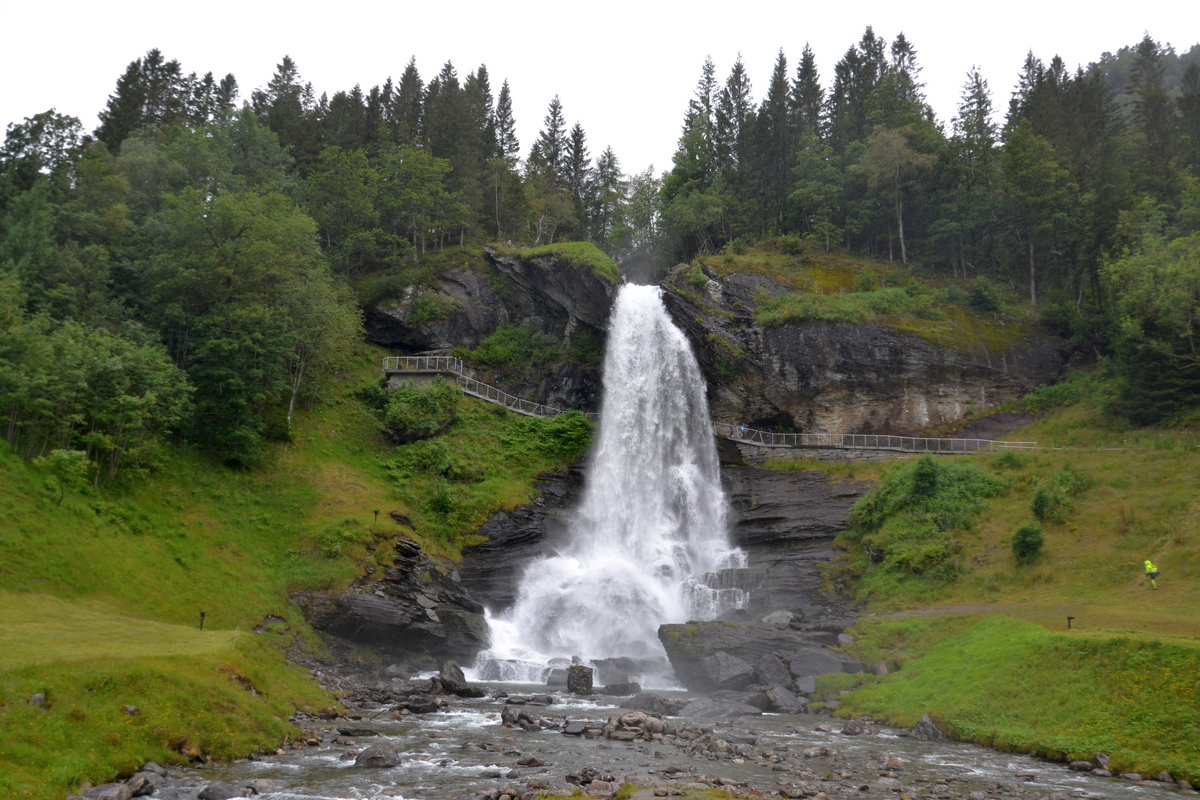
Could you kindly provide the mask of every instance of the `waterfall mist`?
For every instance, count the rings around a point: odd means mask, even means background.
[[[620,289],[612,314],[604,367],[604,400],[582,500],[571,521],[568,542],[559,552],[533,561],[523,574],[515,606],[502,615],[490,618],[493,648],[479,655],[474,673],[482,679],[542,681],[548,664],[561,658],[589,663],[610,658],[630,659],[643,679],[668,681],[671,670],[656,633],[660,623],[712,618],[745,602],[743,591],[719,587],[718,571],[744,566],[742,554],[728,546],[726,508],[703,379],[685,336],[669,319],[658,286],[626,285]]]

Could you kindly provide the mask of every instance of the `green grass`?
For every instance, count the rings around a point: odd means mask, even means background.
[[[276,643],[250,634],[234,638],[232,631],[214,631],[204,636],[192,631],[202,648],[216,651],[200,655],[154,654],[152,644],[133,642],[135,652],[119,653],[119,641],[108,644],[109,654],[0,670],[0,796],[36,800],[59,800],[87,781],[98,783],[132,773],[148,760],[176,764],[203,753],[218,758],[232,758],[275,748],[298,730],[287,720],[296,708],[315,711],[331,706],[331,700],[305,671],[283,664]],[[60,624],[54,629],[69,638],[86,642],[88,634]],[[146,630],[141,622],[133,622],[125,629],[141,636]],[[178,636],[162,650],[182,650],[182,636]],[[46,697],[41,707],[28,702],[37,693]],[[92,643],[95,653],[105,649],[98,643]],[[114,631],[121,625],[114,620],[109,627]]]
[[[901,725],[913,725],[926,711],[952,735],[994,747],[1063,759],[1109,753],[1114,769],[1154,775],[1163,770],[1195,782],[1200,776],[1200,699],[1196,682],[1200,660],[1200,438],[1194,428],[1133,429],[1103,413],[1108,385],[1101,371],[1075,375],[1067,386],[1036,392],[1030,404],[1045,415],[1009,438],[1040,443],[1039,451],[971,456],[971,461],[1005,481],[1008,490],[990,499],[973,525],[955,534],[956,581],[883,581],[868,574],[853,584],[869,596],[872,615],[860,618],[851,651],[868,663],[883,661],[900,671],[882,679],[861,679],[866,685],[842,698],[846,714],[873,714]],[[1044,542],[1035,564],[1024,563],[1013,554],[1013,535],[1041,513]],[[1152,559],[1163,572],[1154,591],[1144,579],[1143,560]],[[1047,505],[1046,492],[1059,492],[1065,502]],[[843,569],[862,556],[850,546]],[[821,690],[847,688],[844,681]]]
[[[533,482],[537,475],[551,469],[564,467],[586,454],[592,426],[580,414],[568,414],[552,420],[517,415],[492,404],[464,396],[459,398],[456,419],[447,431],[436,438],[403,445],[379,459],[392,481],[392,491],[408,510],[408,514],[427,551],[457,559],[463,547],[476,541],[476,529],[493,514],[533,500]]]
[[[70,602],[46,594],[17,594],[0,591],[0,638],[5,644],[0,653],[0,672],[41,664],[109,658],[131,658],[147,656],[178,656],[217,655],[231,650],[236,642],[237,632],[213,630],[199,631],[199,617],[194,625],[186,626],[126,616],[99,603]]]
[[[888,677],[870,679],[866,685],[842,698],[844,714],[871,714],[905,726],[913,725],[928,712],[949,735],[1003,750],[1022,752],[1059,760],[1089,759],[1096,751],[1109,754],[1113,772],[1169,773],[1192,782],[1200,779],[1200,659],[1200,641],[1193,638],[1152,640],[1097,631],[1050,631],[1032,623],[1001,617],[961,617],[919,621],[863,621],[856,631],[875,643],[869,657],[878,657],[888,648],[903,667]]]
[[[583,242],[560,242],[518,251],[510,251],[507,247],[492,245],[500,252],[511,253],[526,258],[549,256],[561,264],[586,269],[612,285],[620,282],[619,266],[592,242]]]

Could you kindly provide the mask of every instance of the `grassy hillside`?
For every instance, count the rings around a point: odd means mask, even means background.
[[[379,353],[364,349],[359,372],[345,377],[327,403],[299,416],[292,442],[274,445],[264,466],[250,471],[229,470],[187,451],[172,451],[157,471],[125,486],[67,489],[7,451],[0,451],[0,728],[0,796],[59,799],[86,781],[103,782],[152,760],[169,763],[202,753],[228,758],[275,747],[298,732],[288,719],[295,708],[312,711],[337,704],[307,673],[287,663],[285,650],[318,648],[315,638],[289,600],[289,592],[347,585],[367,568],[388,563],[395,535],[413,536],[432,552],[454,555],[488,514],[530,499],[533,476],[576,456],[587,440],[586,427],[555,428],[458,395],[455,425],[436,439],[394,448],[380,433],[380,416],[371,404],[379,378]],[[397,525],[387,514],[394,509],[412,520],[412,527]]]
[[[1107,385],[1095,375],[1078,377],[1054,395],[1068,401],[1009,438],[1039,443],[1037,452],[963,457],[1004,484],[952,539],[954,578],[890,567],[887,557],[869,557],[853,531],[842,537],[848,552],[834,572],[867,603],[869,614],[860,621],[852,650],[871,664],[882,660],[898,671],[889,677],[865,679],[866,686],[844,697],[844,714],[870,714],[909,726],[927,712],[953,735],[994,746],[1058,758],[1090,758],[1096,751],[1110,754],[1114,770],[1156,775],[1165,769],[1177,778],[1200,782],[1200,581],[1200,436],[1194,428],[1124,429],[1113,425],[1102,412]],[[1013,554],[1014,532],[1026,524],[1040,524],[1045,544],[1030,564]],[[1163,571],[1154,590],[1146,579],[1142,564],[1149,558]],[[913,468],[911,462],[891,465],[882,477]],[[911,507],[896,517],[910,521],[926,512]],[[861,682],[862,677],[830,682],[828,689]],[[1065,474],[1073,488],[1046,502],[1063,484]]]

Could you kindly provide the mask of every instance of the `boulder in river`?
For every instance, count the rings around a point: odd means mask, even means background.
[[[567,671],[567,688],[570,693],[578,695],[591,695],[593,692],[593,670],[589,667],[578,665],[571,665]]]
[[[399,753],[394,747],[386,743],[382,743],[366,748],[355,759],[355,766],[373,768],[389,768],[397,766],[401,760]]]

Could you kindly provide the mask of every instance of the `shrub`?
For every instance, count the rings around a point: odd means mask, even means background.
[[[1070,497],[1057,484],[1041,484],[1035,492],[1031,504],[1031,510],[1035,518],[1042,523],[1053,523],[1066,521],[1074,510],[1075,506]]]
[[[454,422],[458,400],[461,396],[461,390],[454,384],[439,376],[426,386],[404,386],[396,390],[388,401],[384,409],[385,422],[389,433],[397,442],[410,442],[434,436],[448,427]]]
[[[1044,538],[1041,526],[1034,523],[1026,523],[1018,528],[1013,534],[1011,543],[1013,554],[1019,564],[1032,564],[1039,558],[1044,542]]]
[[[1001,311],[1001,299],[998,291],[991,283],[982,277],[978,277],[971,284],[968,295],[967,304],[972,310],[983,313],[995,313]]]

